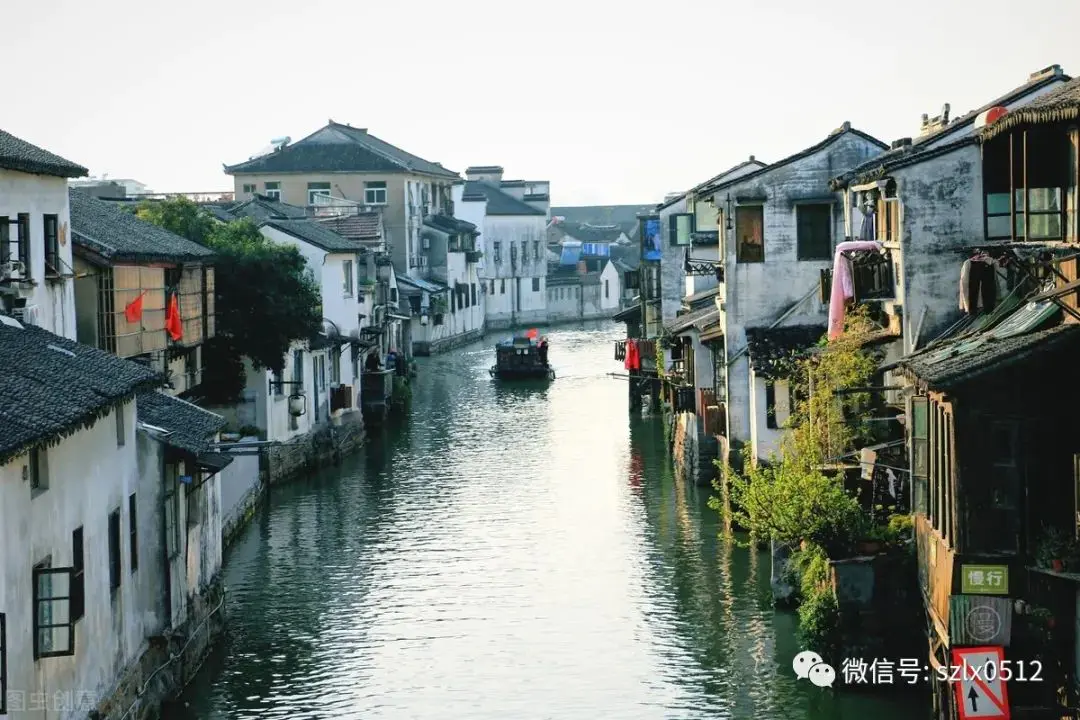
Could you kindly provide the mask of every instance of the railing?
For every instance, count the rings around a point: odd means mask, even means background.
[[[640,358],[643,365],[648,362],[655,362],[656,354],[656,340],[634,339],[637,344]],[[620,340],[615,342],[615,348],[614,359],[618,361],[625,361],[628,340]]]
[[[615,350],[614,359],[617,361],[624,361],[626,357],[626,340],[615,341]]]

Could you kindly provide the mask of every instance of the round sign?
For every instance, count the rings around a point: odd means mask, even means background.
[[[1000,634],[1003,625],[1001,616],[994,608],[987,606],[981,606],[970,609],[966,617],[965,624],[967,633],[971,639],[977,642],[989,642]]]

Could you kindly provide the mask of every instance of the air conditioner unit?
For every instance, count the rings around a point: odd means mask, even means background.
[[[0,280],[15,278],[21,278],[25,271],[25,265],[20,261],[10,261],[8,262],[0,263]]]

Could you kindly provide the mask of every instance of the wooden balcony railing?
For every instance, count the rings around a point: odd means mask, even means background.
[[[712,436],[722,436],[726,435],[726,409],[723,403],[717,403],[704,406],[702,414],[705,434]]]
[[[655,362],[656,352],[656,340],[635,339],[639,352],[642,363],[649,362]],[[625,361],[626,355],[627,340],[620,340],[615,342],[615,348],[614,359],[618,361]]]

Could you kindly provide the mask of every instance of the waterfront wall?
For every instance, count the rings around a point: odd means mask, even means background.
[[[482,328],[477,328],[459,334],[430,341],[413,341],[413,355],[418,356],[429,356],[445,352],[476,341],[483,337],[484,332]]]
[[[151,720],[161,717],[162,704],[177,696],[196,674],[225,626],[224,600],[226,595],[220,575],[202,592],[190,598],[188,622],[159,636],[151,636],[138,659],[126,668],[113,688],[88,716],[90,720]]]
[[[318,426],[311,432],[294,438],[280,445],[271,447],[264,456],[265,460],[261,472],[264,482],[271,485],[291,480],[302,473],[339,462],[342,457],[353,452],[363,443],[365,435],[364,426],[359,413],[352,413],[343,417],[340,424],[331,423]]]
[[[702,421],[696,414],[683,412],[676,415],[673,421],[673,443],[672,450],[675,468],[679,476],[686,481],[702,487],[711,487],[717,474],[716,461],[718,454],[718,444],[715,438],[705,434]]]
[[[260,474],[260,464],[259,455],[236,455],[232,464],[223,470],[220,475],[223,544],[227,547],[251,517],[262,499],[263,483]],[[250,442],[259,440],[254,437],[245,437],[239,442]]]

